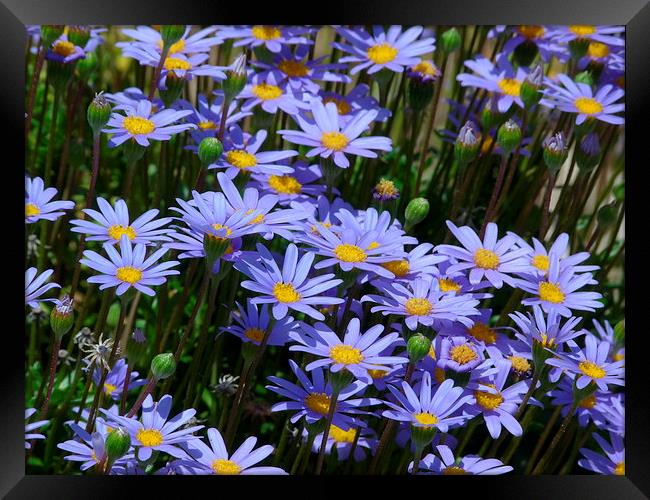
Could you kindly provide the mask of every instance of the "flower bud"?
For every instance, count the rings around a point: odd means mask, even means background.
[[[176,363],[172,353],[162,353],[154,357],[151,362],[151,370],[153,377],[156,381],[165,379],[174,374],[176,367]]]
[[[462,41],[461,36],[457,29],[453,27],[442,34],[440,38],[440,46],[443,51],[447,54],[451,53],[458,49]]]
[[[63,34],[65,27],[64,25],[42,25],[40,31],[41,37],[43,41],[43,45],[46,47],[50,46]]]
[[[585,172],[588,172],[594,169],[600,162],[600,148],[598,135],[595,133],[589,133],[583,137],[576,153],[576,162],[579,168]]]
[[[92,129],[94,134],[99,134],[109,121],[112,110],[111,106],[103,95],[102,91],[94,96],[95,97],[88,107],[87,112],[87,119],[89,124]]]
[[[113,463],[128,453],[131,443],[131,439],[129,433],[122,428],[118,428],[109,433],[106,437],[105,442],[105,452],[108,459],[109,463]]]
[[[73,26],[68,26],[68,40],[75,45],[84,48],[88,42],[90,38],[90,29],[86,26],[77,25]]]
[[[481,123],[484,130],[489,131],[495,127],[500,125],[506,121],[506,115],[502,113],[498,110],[497,101],[494,97],[490,97],[488,102],[481,111]]]
[[[437,67],[430,61],[423,60],[410,68],[406,73],[408,80],[408,95],[410,107],[416,111],[422,111],[430,102],[434,92],[434,84],[440,73]]]
[[[408,339],[407,346],[407,351],[409,358],[412,363],[416,363],[428,355],[431,345],[431,341],[425,336],[419,333],[413,335]]]
[[[246,84],[247,77],[246,68],[246,55],[242,53],[238,57],[226,72],[226,78],[222,83],[222,89],[224,93],[226,103],[230,102],[235,97],[241,92]]]
[[[542,88],[543,78],[543,70],[541,65],[537,65],[527,77],[522,84],[520,90],[520,96],[526,109],[530,109],[540,101],[542,96],[540,89]]]
[[[603,227],[603,228],[607,227],[612,226],[617,222],[618,214],[618,204],[614,202],[600,207],[597,213],[597,218],[599,226]]]
[[[202,139],[198,148],[198,155],[202,165],[207,166],[216,162],[221,156],[223,152],[223,145],[219,139],[212,137],[207,137]]]
[[[565,142],[564,136],[562,132],[559,132],[548,137],[545,140],[543,144],[543,157],[546,165],[551,171],[555,171],[559,170],[565,161],[568,153]]]
[[[594,85],[594,78],[593,74],[589,71],[583,71],[575,75],[574,79],[576,83],[583,83],[591,87],[592,86]]]
[[[472,121],[467,121],[460,130],[455,143],[455,155],[460,165],[465,165],[471,162],[477,155],[480,143],[481,135]]]
[[[160,32],[162,40],[164,45],[163,46],[168,48],[172,45],[177,42],[182,38],[185,33],[186,29],[186,25],[162,25],[160,28]]]
[[[72,327],[74,322],[73,301],[68,295],[64,295],[57,303],[55,307],[52,310],[50,316],[50,324],[57,340],[60,340]]]
[[[408,204],[405,210],[405,218],[407,226],[412,227],[416,225],[422,221],[426,218],[429,212],[430,206],[428,200],[424,198],[420,197],[411,200]]]
[[[171,107],[174,103],[181,95],[186,82],[186,77],[177,75],[174,71],[168,71],[165,77],[165,89],[159,89],[159,94],[166,107]]]
[[[497,145],[507,154],[511,152],[520,144],[522,136],[522,132],[518,124],[512,120],[508,120],[504,125],[499,128],[497,135]]]
[[[140,329],[136,329],[129,337],[127,343],[126,349],[128,361],[132,365],[138,364],[141,359],[146,351],[147,347],[146,338]]]
[[[537,44],[533,40],[527,39],[522,42],[514,49],[513,54],[513,60],[517,65],[526,67],[530,65],[534,60],[538,54],[539,50]]]

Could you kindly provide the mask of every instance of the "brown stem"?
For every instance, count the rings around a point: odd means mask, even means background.
[[[508,164],[509,154],[503,154],[501,160],[496,180],[486,212],[485,217],[480,232],[480,238],[483,238],[488,223],[494,215],[494,211],[504,178],[506,170]]]

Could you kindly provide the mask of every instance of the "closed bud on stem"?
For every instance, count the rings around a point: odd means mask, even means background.
[[[541,65],[537,65],[523,82],[520,89],[520,96],[526,109],[530,109],[540,101],[542,96],[541,91],[543,80],[543,70]]]
[[[109,463],[113,463],[122,457],[128,452],[131,445],[131,439],[129,433],[122,428],[118,428],[107,434],[105,442],[105,452],[108,459]]]
[[[87,112],[87,119],[89,124],[92,129],[94,134],[99,134],[109,121],[112,110],[111,106],[104,96],[102,91],[94,96],[95,97],[88,107]]]
[[[186,30],[186,25],[161,25],[160,32],[164,47],[168,48],[172,45],[180,40],[183,36]]]
[[[481,111],[481,123],[484,130],[489,131],[493,128],[502,124],[507,119],[505,115],[498,110],[497,101],[491,96],[489,100],[486,104]]]
[[[408,204],[405,210],[405,215],[406,225],[409,227],[413,227],[425,219],[429,213],[430,205],[427,199],[420,197],[411,200]]]
[[[176,367],[176,363],[172,353],[161,353],[154,357],[151,362],[151,371],[153,378],[157,381],[165,379],[174,374]]]
[[[245,54],[240,54],[230,67],[226,72],[226,78],[222,83],[222,89],[224,93],[225,99],[224,105],[229,102],[241,92],[246,84],[247,77],[246,70],[247,59]]]
[[[552,171],[558,171],[565,161],[568,153],[563,132],[559,132],[548,137],[545,140],[543,144],[543,158],[548,169]]]
[[[576,152],[576,162],[579,168],[585,172],[588,172],[594,169],[600,162],[601,156],[598,134],[594,133],[589,133],[584,136],[580,142],[579,148]]]
[[[90,29],[86,26],[76,25],[74,26],[68,26],[68,31],[67,35],[70,42],[79,47],[84,48],[88,42],[90,38]]]
[[[66,25],[42,25],[40,31],[41,37],[43,41],[43,46],[47,47],[51,46],[63,33]]]
[[[431,341],[425,336],[419,333],[413,335],[408,339],[407,346],[407,351],[409,358],[412,363],[416,363],[428,355],[429,351],[431,347]]]
[[[459,48],[462,40],[459,31],[455,28],[451,28],[446,31],[441,35],[440,40],[440,46],[443,51],[447,54],[453,52]]]
[[[507,154],[513,151],[520,143],[522,136],[522,132],[518,124],[512,120],[508,120],[503,126],[499,128],[497,135],[497,145]]]
[[[50,324],[57,340],[60,340],[72,327],[74,322],[73,301],[68,295],[64,295],[57,303],[55,307],[52,310],[50,316]]]
[[[460,130],[455,143],[455,155],[460,165],[465,165],[471,162],[477,155],[480,143],[481,134],[476,128],[473,122],[467,121]]]
[[[207,166],[216,162],[221,156],[223,152],[223,146],[220,140],[214,137],[207,137],[202,139],[198,148],[198,156],[203,166]]]

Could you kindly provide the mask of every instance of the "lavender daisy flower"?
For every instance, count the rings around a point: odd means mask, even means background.
[[[378,111],[374,121],[385,122],[392,114],[390,110],[381,107],[376,99],[370,95],[370,87],[366,84],[358,84],[350,91],[343,95],[332,91],[320,90],[317,95],[321,98],[324,104],[331,102],[335,104],[338,112],[338,116],[342,126],[345,125],[356,116],[358,112],[372,110]]]
[[[124,56],[135,58],[139,60],[142,51],[149,51],[153,50],[159,53],[162,53],[163,41],[160,32],[148,26],[138,26],[134,29],[128,28],[122,30],[123,34],[136,40],[133,41],[121,42],[117,42],[116,46],[121,48]],[[185,54],[205,53],[209,52],[212,47],[223,42],[221,36],[209,36],[214,34],[218,27],[213,26],[202,29],[191,35],[191,26],[187,26],[184,35],[176,42],[169,47],[168,55]]]
[[[133,243],[138,244],[152,245],[156,241],[170,241],[170,238],[164,235],[168,230],[161,227],[169,223],[173,218],[162,218],[154,220],[160,211],[156,209],[149,210],[130,223],[128,207],[124,200],[116,200],[114,209],[104,198],[98,197],[97,202],[101,212],[91,209],[82,209],[87,214],[93,218],[95,223],[81,219],[72,220],[70,223],[74,226],[70,231],[86,234],[89,241],[103,241],[115,244],[119,242],[123,234]]]
[[[556,357],[545,360],[547,364],[564,370],[570,377],[574,378],[577,389],[582,389],[592,382],[602,391],[609,391],[608,384],[624,386],[624,361],[608,362],[607,358],[610,347],[609,343],[605,341],[599,342],[593,335],[586,335],[585,340],[585,350],[580,349],[572,340],[568,342],[573,352],[560,354]]]
[[[138,87],[129,87],[120,92],[112,94],[110,93],[104,93],[102,94],[107,100],[115,105],[112,110],[114,111],[123,110],[128,110],[132,108],[137,108],[138,103],[144,100],[148,100],[148,96]],[[160,98],[154,97],[152,101],[152,112],[156,112],[165,108],[163,101]]]
[[[279,199],[278,203],[282,205],[288,205],[293,202],[301,203],[314,201],[320,195],[325,194],[327,187],[321,182],[322,176],[321,169],[317,164],[309,165],[301,161],[296,161],[293,166],[294,170],[291,174],[279,175],[253,175],[253,182],[251,185],[265,192],[277,195]],[[338,190],[334,189],[333,193],[338,194]]]
[[[192,228],[178,227],[176,232],[169,233],[174,238],[174,242],[164,243],[164,247],[170,249],[174,249],[182,251],[178,255],[178,259],[193,258],[202,258],[206,257],[204,243],[205,238],[219,238],[222,236],[216,236],[212,233],[198,230]],[[242,238],[234,238],[229,240],[229,244],[224,253],[219,259],[216,259],[211,270],[211,274],[218,274],[221,268],[221,260],[232,263],[240,259],[242,253],[240,249],[242,242]]]
[[[219,36],[223,39],[230,39],[234,38],[238,39],[232,46],[237,47],[245,46],[251,48],[264,47],[273,53],[277,53],[281,52],[283,45],[308,44],[314,43],[304,36],[309,33],[309,29],[301,27],[295,27],[268,25],[254,25],[251,26],[224,27],[219,32]]]
[[[592,435],[599,445],[605,454],[605,456],[585,448],[579,449],[583,456],[577,464],[585,469],[601,474],[614,475],[625,475],[625,449],[622,437],[614,433],[610,432],[610,437],[611,443],[607,441],[597,433],[593,433]]]
[[[508,55],[521,49],[522,46],[526,48],[525,52],[531,52],[535,56],[538,52],[543,62],[551,62],[552,57],[557,57],[561,62],[565,62],[568,57],[568,55],[554,39],[555,32],[544,26],[538,25],[519,25],[513,26],[497,25],[495,29],[491,30],[488,34],[488,38],[494,38],[499,35],[504,34],[507,40],[503,46],[502,53]]]
[[[289,360],[291,369],[299,381],[300,386],[278,377],[271,376],[267,379],[275,385],[265,386],[270,390],[290,399],[290,401],[277,403],[272,407],[272,411],[290,411],[295,412],[289,419],[294,424],[299,420],[304,417],[307,424],[312,424],[319,420],[327,417],[331,403],[332,389],[330,385],[325,379],[322,368],[317,368],[311,371],[311,380],[299,366],[293,360]],[[353,427],[366,427],[362,421],[355,418],[356,415],[368,415],[372,414],[359,408],[367,406],[377,405],[382,402],[375,398],[351,398],[367,388],[367,384],[357,380],[339,392],[332,423],[342,429],[347,430]]]
[[[44,435],[31,432],[48,424],[49,424],[49,420],[42,420],[30,423],[27,423],[30,418],[38,411],[34,408],[30,408],[25,410],[25,449],[31,449],[31,440],[40,439],[45,439]]]
[[[127,114],[113,113],[103,132],[113,134],[109,142],[112,147],[117,147],[131,138],[141,146],[145,147],[149,146],[149,139],[161,141],[168,140],[175,134],[188,130],[196,128],[195,124],[190,123],[171,125],[176,121],[192,113],[188,110],[177,110],[168,109],[152,114],[152,103],[147,100],[140,100],[136,107],[124,108]]]
[[[245,260],[235,264],[235,268],[248,276],[254,281],[243,281],[240,286],[263,295],[251,299],[256,304],[272,303],[273,317],[277,320],[284,318],[290,309],[298,311],[318,320],[324,320],[325,316],[311,306],[322,305],[340,304],[345,300],[338,297],[321,296],[322,293],[343,283],[341,279],[332,279],[335,274],[327,274],[312,278],[308,277],[315,254],[307,251],[298,261],[298,248],[293,244],[289,244],[285,255],[282,271],[278,266],[270,252],[263,245],[258,244],[259,261]]]
[[[56,195],[57,191],[55,188],[51,187],[45,189],[43,180],[39,177],[32,179],[25,175],[25,223],[30,224],[42,219],[53,221],[65,213],[60,210],[68,210],[74,208],[75,205],[73,201],[49,201]]]
[[[514,335],[531,349],[536,342],[547,348],[555,349],[561,347],[568,341],[587,333],[585,329],[575,330],[582,319],[577,317],[569,317],[562,325],[561,318],[556,310],[550,310],[546,319],[540,305],[532,305],[533,313],[524,314],[520,312],[516,312],[509,315],[521,331]]]
[[[116,361],[115,364],[106,376],[103,388],[104,393],[110,397],[115,401],[120,401],[121,399],[128,369],[125,359],[121,358]],[[127,389],[129,391],[135,388],[140,387],[146,384],[146,380],[138,378],[139,373],[136,371],[131,371],[130,378]],[[101,379],[102,369],[97,366],[93,372],[93,382],[98,386]]]
[[[450,369],[458,373],[466,373],[476,368],[480,365],[482,366],[485,359],[485,347],[483,343],[476,343],[464,336],[443,337],[440,346],[440,351],[437,363],[437,367],[443,369]]]
[[[611,395],[598,390],[593,393],[582,400],[577,407],[575,413],[580,427],[586,427],[591,420],[600,428],[606,427],[606,417],[603,413],[603,409],[609,405]],[[562,406],[561,413],[562,417],[566,417],[575,400],[573,384],[571,380],[567,378],[563,378],[560,383],[550,394],[552,398],[551,403],[554,406]]]
[[[375,325],[364,333],[360,334],[360,322],[358,318],[353,318],[349,321],[342,341],[325,323],[317,323],[313,326],[303,323],[301,329],[290,333],[290,338],[302,345],[292,345],[288,350],[306,352],[322,358],[310,363],[304,368],[308,371],[325,366],[329,366],[331,371],[335,373],[343,369],[347,370],[360,380],[368,384],[373,382],[368,370],[377,370],[392,365],[404,364],[408,362],[408,357],[388,356],[381,353],[399,340],[400,336],[396,331],[379,338],[384,329],[383,325]]]
[[[301,109],[309,109],[309,105],[302,101],[301,94],[294,91],[291,87],[286,84],[280,84],[283,79],[281,73],[277,72],[269,72],[264,79],[258,73],[252,77],[251,82],[244,87],[238,97],[246,100],[242,106],[242,111],[249,111],[256,106],[260,106],[265,112],[273,114],[277,113],[279,109],[290,115],[297,115]]]
[[[469,325],[462,324],[460,321],[452,324],[447,327],[443,327],[442,332],[446,335],[454,336],[463,335],[467,336],[471,339],[484,343],[486,347],[495,347],[502,352],[506,351],[509,344],[509,340],[505,334],[500,332],[510,328],[506,327],[489,327],[492,314],[492,309],[478,309],[478,314],[474,315],[471,319],[473,323]]]
[[[280,175],[292,173],[294,169],[282,161],[295,156],[299,153],[293,150],[270,151],[261,152],[259,151],[267,137],[267,132],[261,129],[252,137],[246,139],[239,125],[234,125],[229,129],[228,142],[221,158],[207,168],[224,168],[228,178],[232,179],[240,173],[253,173],[257,174]]]
[[[426,38],[417,40],[424,30],[422,26],[413,26],[402,32],[402,27],[398,25],[392,25],[386,32],[382,26],[373,26],[372,35],[363,29],[358,28],[352,29],[340,28],[336,31],[349,43],[332,43],[333,46],[351,55],[338,59],[342,63],[359,63],[349,71],[352,76],[365,68],[372,75],[384,68],[396,72],[402,72],[405,67],[409,67],[419,62],[421,55],[435,52],[435,38]]]
[[[550,31],[555,40],[560,43],[568,43],[574,40],[590,40],[611,45],[618,46],[624,45],[624,39],[615,34],[625,32],[625,26],[617,26],[603,25],[599,26],[593,25],[561,25],[559,26],[554,26]]]
[[[472,316],[479,314],[476,307],[480,302],[471,297],[460,295],[456,296],[440,291],[437,280],[415,279],[406,286],[395,282],[379,289],[386,295],[367,295],[362,298],[362,302],[371,301],[380,304],[371,308],[371,312],[381,312],[385,315],[394,314],[402,316],[406,316],[405,323],[410,330],[416,330],[419,323],[425,326],[439,325],[441,321],[458,321],[469,327],[473,324]]]
[[[247,299],[246,310],[237,302],[238,313],[233,311],[231,318],[236,324],[221,328],[221,331],[227,332],[237,336],[244,342],[251,342],[257,345],[261,345],[266,335],[269,335],[266,345],[285,345],[289,338],[289,333],[297,327],[297,324],[291,316],[287,316],[281,320],[274,322],[270,331],[271,323],[267,304],[262,304],[258,312],[258,307],[251,299]]]
[[[410,282],[416,279],[426,279],[430,281],[435,274],[438,274],[438,270],[435,265],[448,259],[445,256],[428,253],[433,249],[433,245],[428,243],[422,243],[410,250],[403,259],[387,262],[380,265],[389,270],[395,275],[395,279],[403,283]]]
[[[625,415],[624,394],[618,393],[620,394],[610,394],[607,402],[602,404],[597,400],[595,408],[605,416],[605,424],[603,428],[619,435],[624,436],[625,432]]]
[[[340,198],[336,198],[330,203],[327,197],[321,195],[314,201],[302,202],[292,202],[291,207],[297,210],[301,210],[308,214],[306,220],[299,223],[305,232],[310,231],[315,237],[319,235],[317,227],[319,225],[327,228],[334,232],[338,232],[342,230],[340,226],[341,222],[336,214],[342,209],[349,210],[354,210],[349,204]]]
[[[53,298],[47,299],[39,298],[48,291],[54,288],[60,288],[60,284],[52,283],[45,284],[46,280],[53,274],[54,270],[46,270],[37,277],[37,270],[34,266],[26,270],[25,275],[25,304],[33,308],[38,307],[38,302],[56,302],[57,299]]]
[[[507,473],[514,469],[510,466],[505,465],[500,460],[492,458],[484,459],[476,455],[467,455],[461,458],[455,458],[451,449],[445,445],[438,445],[436,449],[438,456],[431,453],[427,455],[420,461],[418,474],[451,475],[499,475]],[[413,462],[410,463],[408,471],[412,472]]]
[[[437,252],[456,258],[460,263],[450,266],[449,271],[465,270],[469,269],[469,280],[472,285],[478,285],[484,277],[496,288],[501,288],[504,282],[514,287],[515,281],[509,274],[519,272],[526,268],[526,264],[521,258],[527,250],[515,248],[515,238],[507,235],[497,241],[498,229],[495,223],[489,222],[482,242],[477,235],[469,226],[456,227],[451,221],[447,221],[447,226],[464,247],[448,245],[440,245],[435,248]]]
[[[625,349],[621,345],[621,340],[617,337],[614,329],[608,321],[604,320],[602,325],[594,318],[592,322],[598,337],[602,340],[609,342],[611,346],[608,358],[614,361],[619,361],[625,359]]]
[[[117,424],[124,428],[130,435],[138,460],[145,461],[149,459],[153,451],[161,451],[177,458],[185,458],[186,454],[179,445],[185,444],[189,441],[199,439],[192,434],[202,428],[202,425],[180,428],[185,424],[190,421],[197,411],[193,409],[186,410],[169,419],[169,415],[172,405],[172,397],[168,395],[163,395],[158,402],[154,403],[152,396],[148,395],[145,399],[141,411],[141,420],[109,413],[105,410],[101,410],[109,421]]]
[[[350,164],[346,154],[371,158],[376,158],[377,154],[372,150],[389,151],[393,148],[390,137],[372,136],[358,137],[368,129],[369,125],[377,116],[377,110],[360,111],[343,127],[340,122],[337,107],[334,103],[324,103],[316,99],[312,99],[309,106],[314,120],[308,120],[296,114],[294,118],[302,130],[281,130],[277,132],[290,142],[312,147],[305,155],[309,158],[316,156],[327,158],[332,157],[335,164],[341,168],[347,168]]]
[[[484,280],[475,285],[470,282],[463,270],[455,270],[451,267],[457,265],[459,261],[452,257],[448,257],[446,261],[440,262],[437,268],[437,272],[434,279],[438,282],[439,289],[443,292],[452,293],[459,295],[467,295],[477,299],[491,298],[493,294],[487,293],[477,293],[477,291],[483,289],[491,287],[491,282]]]
[[[342,462],[348,460],[353,449],[354,449],[353,457],[355,462],[362,462],[366,457],[366,450],[373,451],[376,447],[378,442],[374,431],[369,428],[356,428],[352,427],[348,430],[344,430],[332,424],[329,430],[328,439],[325,449],[325,454],[330,455],[334,449],[336,451],[337,459]],[[319,433],[314,439],[312,448],[312,452],[317,453],[319,452],[323,437],[323,433]],[[307,438],[308,434],[307,429],[303,433],[303,439]],[[356,438],[356,447],[352,446]],[[359,432],[359,437],[356,436]]]
[[[409,384],[402,380],[401,391],[392,385],[388,388],[399,404],[395,404],[389,401],[383,401],[391,409],[383,411],[382,415],[387,418],[403,422],[408,422],[413,426],[424,428],[430,428],[434,427],[441,432],[447,432],[450,426],[462,425],[469,417],[464,413],[459,416],[458,411],[464,406],[475,399],[470,395],[463,395],[464,389],[458,386],[454,387],[453,380],[446,380],[440,384],[434,392],[432,392],[430,373],[424,372],[421,383],[419,397]]]
[[[176,261],[168,261],[159,264],[155,264],[168,250],[164,248],[157,250],[146,259],[146,247],[142,244],[136,244],[134,248],[126,235],[122,235],[120,242],[120,249],[119,253],[109,242],[103,245],[104,251],[108,254],[109,260],[93,251],[87,250],[83,253],[84,258],[79,261],[102,274],[89,277],[87,281],[91,283],[100,283],[100,291],[110,287],[117,287],[116,292],[119,297],[132,287],[145,294],[151,296],[156,295],[150,285],[162,285],[166,280],[166,276],[179,274],[179,271],[170,269],[180,263]]]
[[[222,80],[226,78],[226,74],[222,71],[227,68],[207,64],[203,64],[209,59],[209,54],[205,53],[201,53],[189,55],[178,54],[172,55],[168,55],[162,65],[158,87],[165,90],[167,76],[172,74],[172,77],[189,81],[195,76],[208,76],[215,80]],[[160,55],[157,50],[150,48],[133,50],[134,56],[144,65],[157,67],[160,61]]]
[[[48,49],[45,56],[48,61],[52,61],[57,63],[66,64],[74,62],[85,57],[85,51],[80,47],[67,40],[67,38],[62,37],[54,42],[51,48]]]

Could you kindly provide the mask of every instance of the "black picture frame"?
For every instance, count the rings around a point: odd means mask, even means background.
[[[265,488],[264,494],[275,493],[285,496],[339,496],[351,499],[355,494],[389,496],[389,487],[400,495],[450,495],[457,497],[551,499],[627,499],[650,498],[650,403],[647,328],[643,328],[644,287],[648,283],[647,248],[644,243],[647,186],[642,177],[647,165],[650,64],[650,6],[647,0],[513,0],[346,1],[329,0],[325,3],[283,2],[248,3],[216,0],[184,0],[180,2],[157,0],[90,2],[86,0],[3,0],[0,6],[2,69],[0,76],[0,102],[2,121],[6,127],[2,135],[6,202],[3,267],[5,297],[0,308],[0,335],[4,342],[0,363],[0,493],[8,498],[124,498],[190,496],[205,485],[207,495],[252,495],[255,487]],[[451,479],[424,477],[305,477],[271,478],[249,477],[223,487],[212,478],[184,477],[150,478],[121,477],[25,476],[23,428],[24,424],[24,346],[21,326],[12,329],[13,322],[22,323],[17,288],[25,270],[14,262],[21,250],[12,250],[9,235],[24,232],[17,199],[22,181],[23,148],[25,24],[231,24],[252,21],[274,24],[322,24],[327,21],[339,24],[577,24],[620,24],[626,26],[626,153],[627,204],[626,261],[626,301],[632,313],[626,316],[626,453],[626,476],[507,476]],[[266,481],[278,482],[271,486]]]

